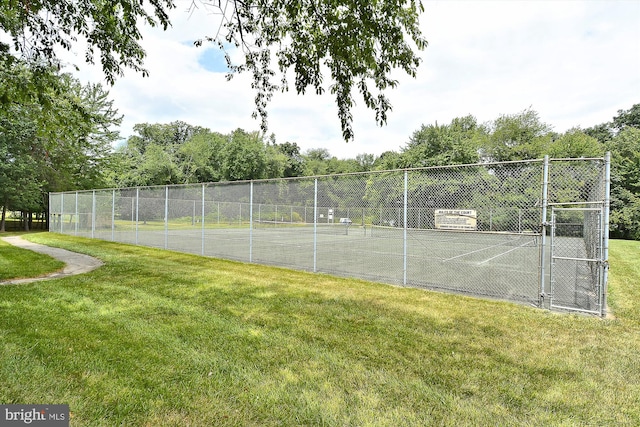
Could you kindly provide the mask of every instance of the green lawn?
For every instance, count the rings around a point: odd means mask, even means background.
[[[0,281],[11,279],[36,277],[62,269],[64,267],[64,263],[45,255],[38,254],[32,251],[15,247],[1,240],[0,241]],[[0,234],[1,238],[10,234]]]
[[[245,426],[294,425],[418,425],[640,425],[640,242],[613,241],[611,247],[610,302],[616,317],[608,319],[554,313],[525,306],[351,280],[46,233],[27,235],[30,240],[97,256],[107,263],[90,274],[28,285],[0,286],[0,403],[69,403],[72,414],[71,425],[119,425],[180,426],[229,425]]]

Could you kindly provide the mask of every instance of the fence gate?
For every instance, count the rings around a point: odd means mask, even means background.
[[[552,207],[551,242],[551,266],[550,270],[551,286],[551,296],[550,301],[551,307],[556,309],[577,311],[602,315],[603,311],[605,272],[606,265],[603,247],[604,238],[602,225],[603,213],[603,207],[587,208],[564,208]]]

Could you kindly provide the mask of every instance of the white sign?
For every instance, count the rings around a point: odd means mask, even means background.
[[[463,210],[441,209],[435,209],[435,228],[445,230],[454,230],[473,231],[477,230],[477,215],[476,210]]]

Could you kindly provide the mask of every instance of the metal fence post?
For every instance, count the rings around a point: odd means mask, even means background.
[[[519,208],[518,211],[518,232],[521,233],[522,231],[522,209]]]
[[[314,181],[315,182],[314,189],[314,220],[313,225],[314,223],[313,232],[313,272],[317,272],[317,227],[318,195],[318,180],[316,177]]]
[[[201,211],[201,255],[205,256],[205,184],[202,184],[201,200],[202,204]]]
[[[252,257],[253,251],[253,199],[254,183],[252,180],[250,183],[250,187],[249,210],[249,262],[253,261]]]
[[[79,223],[78,218],[79,214],[78,203],[78,191],[76,191],[75,194],[75,215],[74,234],[77,235],[78,233],[78,229]]]
[[[135,209],[136,210],[135,215],[135,243],[138,244],[138,238],[139,218],[139,188],[136,188],[136,192]]]
[[[408,172],[406,169],[404,172],[404,181],[403,204],[403,285],[407,284],[407,226],[407,222],[408,214],[407,210],[408,206]]]
[[[540,262],[540,296],[539,303],[541,307],[546,303],[545,299],[546,295],[547,282],[546,273],[546,238],[548,222],[547,221],[548,193],[549,167],[549,155],[544,156],[543,175],[542,202],[541,223],[541,239]]]
[[[61,196],[60,207],[61,205],[60,212],[60,222],[59,220],[60,225],[59,232],[61,233],[63,232],[64,214],[64,193],[62,193]]]
[[[169,195],[169,187],[167,184],[165,187],[165,196],[164,217],[164,249],[168,249],[168,217]]]
[[[601,316],[606,315],[606,298],[608,290],[608,273],[609,265],[608,261],[609,245],[609,222],[610,200],[610,185],[611,181],[610,177],[611,169],[611,153],[607,152],[605,155],[605,178],[604,187],[605,192],[604,199],[604,208],[601,231],[603,234],[603,255],[604,263],[602,275],[601,294]]]
[[[112,192],[112,205],[111,226],[111,240],[114,241],[115,239],[115,189],[113,189]]]
[[[91,238],[95,238],[96,218],[96,192],[94,189],[92,192],[92,219]]]

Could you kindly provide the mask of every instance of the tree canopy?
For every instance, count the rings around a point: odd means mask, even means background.
[[[84,86],[68,74],[61,74],[49,69],[34,69],[27,62],[0,57],[0,99],[3,105],[0,109],[0,202],[3,214],[8,210],[40,213],[46,211],[46,192],[99,187],[105,185],[111,157],[111,145],[119,135],[110,128],[121,120],[108,97],[108,93],[99,85],[89,84]],[[45,77],[49,84],[37,90],[29,90],[42,82]],[[5,225],[3,220],[0,229]]]
[[[366,106],[375,111],[376,123],[385,124],[391,105],[385,91],[398,83],[390,74],[398,68],[414,77],[420,60],[416,52],[427,46],[420,32],[418,18],[423,9],[420,0],[374,1],[347,0],[310,2],[301,0],[262,0],[251,2],[228,0],[213,2],[193,0],[190,10],[215,8],[221,21],[214,33],[196,41],[196,46],[211,41],[225,52],[230,78],[237,73],[249,72],[253,78],[252,87],[255,91],[255,116],[261,116],[263,132],[267,127],[267,106],[275,91],[289,89],[288,72],[293,71],[293,86],[299,95],[310,89],[320,94],[328,90],[334,96],[344,139],[353,140],[352,108],[355,103],[354,92],[359,92]],[[145,52],[141,45],[141,25],[161,26],[165,30],[171,25],[168,12],[175,7],[174,0],[121,0],[114,2],[91,0],[44,0],[35,2],[1,2],[0,7],[0,29],[11,38],[11,42],[0,39],[0,53],[7,54],[9,45],[33,62],[58,66],[58,49],[71,50],[78,39],[86,42],[85,60],[90,63],[100,63],[107,81],[111,83],[128,68],[147,74],[144,64]],[[229,52],[239,48],[243,55],[243,62],[233,63]]]
[[[471,164],[479,162],[480,148],[487,145],[488,131],[485,126],[479,125],[474,117],[469,115],[465,117],[453,119],[449,125],[422,125],[420,129],[413,133],[403,151],[404,163],[405,167],[418,167],[457,164]]]
[[[147,74],[147,70],[142,67],[145,53],[139,42],[142,38],[139,27],[142,22],[152,26],[160,25],[166,29],[170,24],[167,12],[174,7],[173,0],[150,0],[147,6],[143,0],[119,0],[115,2],[84,0],[42,0],[33,2],[15,1],[3,1],[0,7],[0,28],[11,38],[10,42],[0,40],[0,44],[4,44],[5,54],[9,44],[27,60],[36,63],[46,63],[50,65],[58,65],[59,48],[71,50],[79,39],[87,42],[85,60],[89,63],[95,63],[97,54],[107,81],[111,83],[128,68]]]

